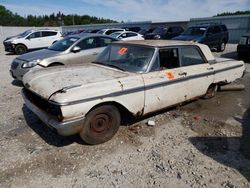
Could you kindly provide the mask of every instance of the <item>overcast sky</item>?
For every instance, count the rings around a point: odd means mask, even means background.
[[[0,0],[0,3],[10,10],[24,16],[29,14],[38,15],[50,14],[54,12],[56,13],[60,11],[66,14],[77,14],[82,15],[86,14],[94,16],[113,19],[119,21],[183,21],[198,17],[208,17],[218,14],[216,13],[250,10],[250,0]]]

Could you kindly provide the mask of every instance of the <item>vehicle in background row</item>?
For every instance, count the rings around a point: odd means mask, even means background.
[[[24,54],[30,50],[32,50],[46,48],[57,41],[61,39],[62,39],[62,35],[60,31],[46,29],[44,30],[29,30],[21,34],[11,38],[8,38],[5,40],[3,42],[5,49],[6,52],[13,52],[18,55]]]
[[[138,32],[142,29],[139,27],[133,26],[135,27],[125,27],[121,28],[126,30],[127,31]]]
[[[82,33],[96,33],[101,30],[99,29],[89,29],[87,30],[86,30]]]
[[[158,27],[153,30],[152,33],[149,33],[145,35],[145,39],[172,39],[172,38],[177,36],[181,34],[184,31],[182,27],[180,26],[174,26],[172,27],[167,27],[169,28],[162,27]]]
[[[77,35],[68,36],[61,40],[56,42],[51,46],[49,48],[24,54],[20,56],[13,60],[11,67],[10,72],[13,78],[18,80],[22,80],[24,74],[33,68],[34,69],[43,68],[60,65],[75,64],[80,63],[84,63],[93,61],[100,52],[108,45],[112,42],[119,40],[108,36],[93,34],[81,34]]]
[[[248,33],[244,35],[240,38],[239,44],[237,45],[237,49],[238,57],[239,59],[243,59],[250,58],[250,33]]]
[[[143,35],[140,34],[135,32],[127,31],[122,31],[124,32],[120,31],[122,32],[115,32],[109,35],[111,36],[118,39],[125,41],[132,40],[144,40],[144,39]]]
[[[211,49],[216,48],[218,52],[221,52],[225,50],[229,37],[228,31],[226,25],[222,24],[201,24],[203,25],[192,26],[188,28],[187,29],[183,34],[172,39],[176,40],[191,41],[205,44],[209,46],[210,48]]]
[[[138,33],[144,36],[149,33],[152,33],[155,28],[156,27],[151,27],[153,28],[144,29],[140,29],[142,30],[138,31]]]
[[[125,29],[119,28],[114,28],[110,29],[111,28],[107,29],[102,29],[97,32],[97,34],[109,35],[115,32],[123,31],[127,31]]]
[[[24,76],[23,82],[25,87],[23,90],[23,96],[26,106],[38,116],[43,122],[56,130],[60,134],[65,136],[79,133],[82,139],[89,144],[100,144],[112,138],[118,130],[122,120],[129,114],[138,117],[196,98],[200,96],[207,98],[213,97],[219,85],[229,83],[242,76],[245,69],[243,61],[234,60],[219,58],[215,59],[207,45],[197,43],[189,42],[165,40],[145,40],[137,41],[115,42],[108,46],[98,57],[94,63],[77,66],[49,68],[45,70],[31,71]]]

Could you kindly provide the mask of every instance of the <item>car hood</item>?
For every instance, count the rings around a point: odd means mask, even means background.
[[[55,51],[47,49],[43,49],[41,50],[35,51],[24,54],[18,57],[18,59],[24,60],[26,61],[30,61],[40,59],[40,60],[54,56],[59,55],[57,54],[63,53],[59,51]]]
[[[65,93],[69,90],[72,90],[77,88],[80,89],[84,87],[99,83],[99,88],[104,86],[101,84],[106,81],[128,76],[129,73],[120,71],[115,69],[93,64],[87,64],[85,65],[65,66],[40,69],[40,70],[31,71],[24,75],[23,82],[25,87],[41,96],[42,97],[48,99],[54,94],[58,92]],[[83,93],[88,91],[86,89]]]
[[[181,40],[186,41],[199,40],[203,37],[199,35],[179,35],[179,36],[172,38],[175,40]]]

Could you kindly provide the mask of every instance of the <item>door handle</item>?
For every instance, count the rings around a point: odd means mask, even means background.
[[[99,55],[97,54],[99,53],[96,52],[92,53],[92,55]]]
[[[208,67],[207,70],[213,70],[215,68],[211,67]]]
[[[180,76],[186,76],[187,74],[187,72],[181,72],[177,74]]]

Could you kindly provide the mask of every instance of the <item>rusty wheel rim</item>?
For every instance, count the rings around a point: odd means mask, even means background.
[[[99,114],[97,115],[93,118],[91,119],[90,124],[90,129],[92,134],[96,136],[99,136],[104,134],[108,132],[110,129],[112,125],[113,121],[110,115],[108,114]]]

